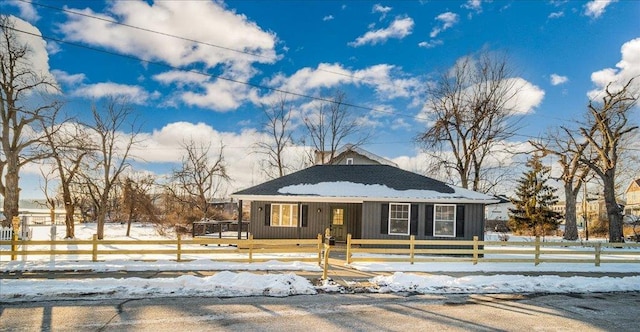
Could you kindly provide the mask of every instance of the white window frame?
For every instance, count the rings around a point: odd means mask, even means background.
[[[411,204],[409,203],[389,203],[388,225],[388,234],[391,235],[410,235],[411,219],[410,221],[411,215]],[[392,210],[392,206],[407,206],[407,215],[406,219],[407,227],[407,232],[405,233],[393,233],[391,232],[392,228],[391,225],[392,219],[400,221],[402,221],[402,218],[397,218],[399,217],[392,218],[393,213]]]
[[[272,203],[270,213],[270,227],[297,227],[300,219],[300,214],[298,210],[298,204],[278,203]],[[282,219],[283,211],[287,205],[290,209],[289,210],[289,224],[286,225],[282,224]],[[274,217],[273,219],[274,212],[278,212],[278,223],[274,225]]]
[[[354,158],[347,158],[346,160],[346,164],[349,165],[353,165],[354,163]]]
[[[456,230],[457,212],[457,208],[455,204],[434,204],[433,217],[432,215],[433,221],[433,237],[439,237],[456,238]],[[451,222],[443,219],[439,220],[436,219],[438,207],[453,207],[452,234],[436,234],[436,226],[438,222]]]

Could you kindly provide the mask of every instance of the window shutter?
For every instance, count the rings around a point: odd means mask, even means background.
[[[417,235],[418,231],[418,206],[417,204],[413,204],[411,205],[410,226],[410,234],[413,235]]]
[[[301,222],[301,226],[303,227],[307,227],[308,225],[308,205],[301,205],[302,215]]]
[[[464,230],[465,210],[465,206],[463,205],[457,205],[456,208],[456,237],[464,237]]]
[[[381,234],[388,234],[389,232],[388,226],[389,212],[389,204],[381,204]]]
[[[265,204],[264,210],[265,214],[264,223],[265,226],[270,226],[271,210],[271,204]]]
[[[426,212],[425,216],[426,224],[425,235],[428,236],[433,236],[434,218],[434,205],[430,204],[426,205]]]

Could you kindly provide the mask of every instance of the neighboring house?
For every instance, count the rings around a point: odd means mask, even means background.
[[[324,164],[331,165],[386,165],[395,167],[399,167],[396,163],[367,151],[352,144],[347,144],[335,151],[334,156],[331,160],[331,152],[323,151],[324,152],[316,151],[315,160],[316,165]]]
[[[354,238],[373,239],[408,239],[410,235],[415,235],[416,239],[471,239],[475,236],[484,239],[484,204],[498,202],[494,197],[449,185],[437,180],[387,165],[354,165],[317,165],[232,194],[232,198],[251,202],[251,214],[250,231],[255,238],[314,238],[328,227],[337,241],[344,241],[349,232]]]
[[[513,209],[514,206],[509,197],[503,195],[496,196],[497,202],[492,204],[487,204],[485,207],[485,219],[493,221],[504,221],[506,222],[509,218],[509,209]]]
[[[631,182],[627,189],[625,193],[626,197],[626,203],[624,213],[627,215],[631,215],[640,216],[640,179],[636,179]]]

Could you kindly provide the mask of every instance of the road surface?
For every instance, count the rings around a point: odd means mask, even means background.
[[[259,297],[233,298],[187,298],[183,297],[142,299],[74,300],[0,304],[0,331],[7,331],[199,331],[454,331],[458,330],[499,331],[637,331],[640,314],[640,293],[571,294],[567,295],[520,295],[514,294],[476,295],[443,295],[375,294],[364,293],[360,294],[324,294],[281,298]]]

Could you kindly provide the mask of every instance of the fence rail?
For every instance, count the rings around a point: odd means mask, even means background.
[[[227,261],[248,262],[258,262],[274,259],[266,254],[298,254],[293,256],[285,256],[276,258],[282,261],[304,261],[321,263],[323,247],[323,238],[320,234],[316,239],[259,240],[254,240],[251,234],[248,239],[210,238],[204,238],[182,239],[179,235],[176,239],[158,240],[98,240],[95,234],[91,240],[19,240],[15,237],[10,241],[0,241],[0,246],[10,246],[10,250],[0,251],[0,256],[11,256],[11,260],[16,260],[18,256],[22,256],[25,261],[29,255],[74,256],[85,256],[94,262],[109,255],[170,255],[175,256],[176,261],[182,261],[184,255],[194,254],[215,256],[228,255],[223,259]],[[144,248],[144,246],[163,246],[166,248]],[[230,254],[235,254],[235,257],[228,258]],[[50,246],[44,250],[43,246]],[[81,249],[77,247],[85,247]]]
[[[346,256],[347,263],[376,261],[395,262],[408,262],[412,264],[419,262],[470,262],[474,264],[483,263],[532,263],[536,265],[543,263],[590,263],[599,266],[603,263],[640,263],[640,243],[588,243],[578,244],[563,242],[542,242],[538,236],[534,242],[479,241],[477,236],[470,240],[465,241],[451,240],[415,240],[414,235],[407,240],[371,239],[353,239],[349,233],[347,237]],[[632,251],[615,250],[632,247]],[[368,254],[368,256],[362,256],[357,254]]]

